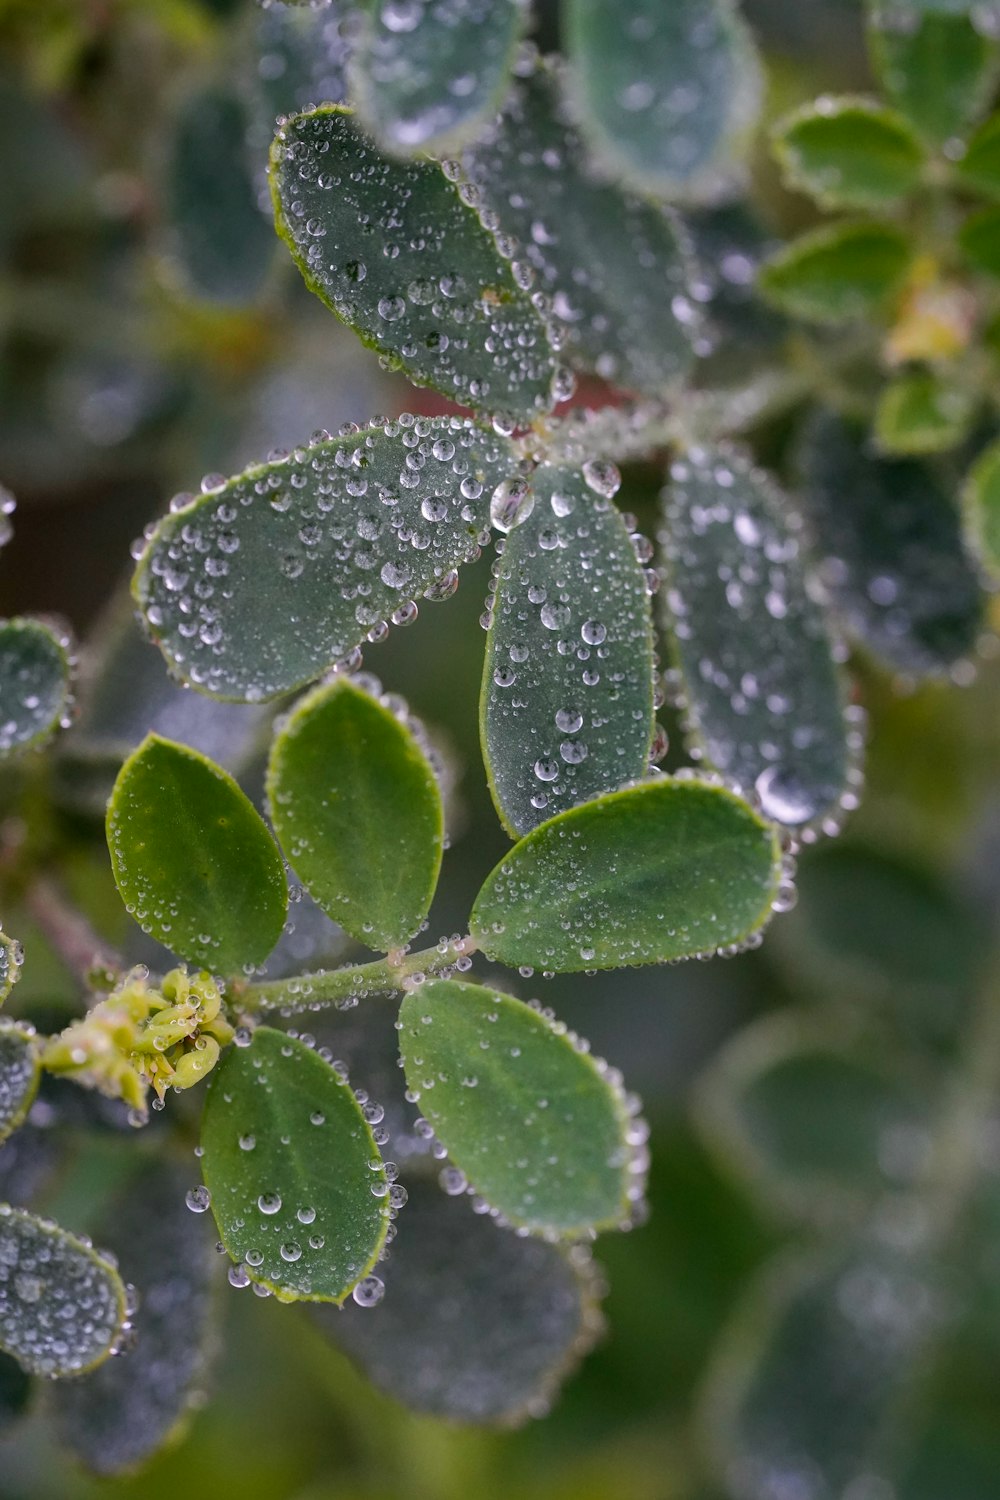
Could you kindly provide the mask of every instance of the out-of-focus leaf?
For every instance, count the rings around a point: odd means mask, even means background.
[[[364,689],[342,677],[310,694],[287,720],[273,743],[268,772],[268,793],[273,825],[291,862],[317,903],[360,941],[383,953],[408,941],[422,925],[434,896],[443,852],[444,824],[441,797],[435,774],[415,736],[401,720]]]
[[[528,15],[527,0],[425,0],[402,7],[394,0],[369,0],[361,15],[350,75],[359,118],[386,152],[407,156],[423,151],[438,155],[470,140],[483,120],[499,108],[509,79],[517,44]]]
[[[71,702],[69,641],[65,633],[40,620],[20,618],[0,621],[0,758],[40,745],[52,734],[66,716]]]
[[[511,1425],[544,1411],[558,1387],[600,1331],[599,1284],[587,1251],[580,1246],[567,1251],[539,1239],[500,1229],[489,1217],[473,1212],[466,1197],[447,1197],[429,1180],[413,1181],[403,1223],[404,1242],[385,1267],[386,1299],[376,1308],[315,1309],[314,1318],[325,1334],[356,1361],[368,1378],[380,1389],[411,1409],[454,1421]]]
[[[40,1068],[34,1027],[0,1019],[0,1143],[15,1131],[24,1121],[38,1088]]]
[[[0,1349],[13,1356],[26,1371],[52,1378],[81,1374],[107,1358],[120,1335],[126,1316],[126,1289],[112,1264],[87,1244],[50,1222],[0,1203]]]
[[[30,1207],[52,1179],[61,1159],[61,1144],[52,1128],[36,1126],[30,1120],[0,1146],[0,1202],[5,1202],[17,1207]]]
[[[967,535],[977,555],[991,576],[1000,581],[1000,440],[990,445],[979,457],[969,474],[964,490],[964,508]]]
[[[493,131],[463,156],[463,168],[480,193],[483,208],[496,214],[503,231],[518,238],[517,260],[535,272],[538,287],[552,300],[552,312],[567,336],[567,357],[627,389],[657,394],[683,377],[690,367],[699,323],[698,305],[690,297],[691,263],[682,225],[661,206],[595,177],[588,167],[579,133],[562,98],[559,77],[551,65],[539,65],[529,78],[518,80]]]
[[[995,114],[985,121],[972,136],[964,153],[954,165],[953,169],[959,181],[964,185],[990,198],[1000,197],[1000,114]]]
[[[801,319],[821,324],[837,324],[872,317],[901,286],[911,256],[908,238],[896,226],[868,221],[822,226],[799,237],[764,263],[757,282],[763,292],[782,310]]]
[[[183,958],[200,963],[217,972],[235,972],[266,957],[279,938],[289,904],[284,869],[277,846],[252,804],[225,771],[189,748],[150,734],[121,768],[107,812],[107,837],[115,880],[123,900],[141,928]]]
[[[690,726],[709,762],[748,791],[755,790],[766,816],[781,824],[803,825],[833,810],[848,788],[851,755],[841,686],[823,613],[809,591],[797,514],[772,483],[741,454],[727,448],[701,448],[674,461],[664,496],[664,527],[661,536],[670,584],[663,594],[665,621],[672,634]]]
[[[350,25],[344,26],[350,11],[350,0],[330,0],[321,7],[270,1],[254,18],[252,32],[253,63],[256,75],[253,93],[259,105],[262,140],[265,151],[273,133],[275,117],[306,109],[313,101],[344,102],[347,91],[346,70],[351,48],[349,39]]]
[[[662,962],[744,943],[766,924],[777,888],[780,864],[776,833],[745,802],[724,788],[693,779],[658,779],[603,797],[557,816],[522,838],[490,874],[476,899],[469,928],[483,951],[494,960],[564,973]]]
[[[558,812],[641,777],[647,769],[653,732],[653,647],[650,608],[644,575],[623,520],[609,497],[587,483],[586,471],[548,466],[532,475],[532,509],[510,528],[500,566],[487,641],[481,700],[481,728],[485,762],[496,807],[505,827],[515,838]]]
[[[974,418],[978,402],[974,395],[929,371],[920,371],[898,377],[883,389],[875,414],[875,436],[879,448],[886,454],[910,456],[942,452],[956,447],[967,434]]]
[[[453,1162],[490,1206],[516,1225],[543,1233],[572,1236],[622,1225],[642,1191],[642,1179],[632,1171],[628,1137],[629,1120],[620,1084],[608,1078],[606,1064],[596,1062],[572,1035],[521,1001],[478,985],[446,980],[427,981],[404,999],[400,1012],[400,1048],[408,1084]]]
[[[879,208],[912,191],[919,181],[925,151],[904,117],[874,102],[853,97],[825,98],[803,107],[779,122],[774,131],[774,149],[789,185],[806,193],[827,208]]]
[[[977,269],[995,278],[1000,277],[1000,207],[991,207],[970,216],[962,225],[957,236],[958,245],[968,262]]]
[[[24,1415],[30,1401],[32,1390],[31,1377],[14,1359],[6,1355],[0,1354],[0,1438],[5,1436],[10,1428]]]
[[[983,616],[983,601],[974,567],[963,546],[960,520],[945,473],[917,460],[879,459],[867,448],[864,431],[829,411],[815,411],[805,428],[800,448],[801,497],[822,561],[821,572],[837,611],[852,634],[895,668],[918,675],[945,672],[974,648]]]
[[[693,245],[701,294],[710,293],[699,305],[705,319],[703,334],[710,347],[697,366],[698,383],[709,387],[743,381],[749,373],[758,374],[762,364],[778,357],[788,328],[788,320],[760,296],[756,284],[759,266],[775,245],[744,204],[730,204],[687,212],[684,222]]]
[[[752,37],[731,0],[674,0],[666,7],[657,0],[624,0],[610,8],[600,0],[568,0],[564,24],[581,124],[601,158],[638,188],[668,198],[699,202],[719,195],[734,175],[737,160],[755,122],[760,105],[760,69]]]
[[[952,7],[952,14],[934,13],[926,5],[918,15],[912,5],[876,4],[869,28],[869,45],[874,68],[887,95],[929,141],[938,144],[959,136],[989,107],[1000,73],[1000,47],[994,33],[976,28],[965,3]]]
[[[0,1006],[6,1000],[19,976],[23,959],[23,952],[21,944],[7,933],[0,932]]]
[[[488,526],[491,493],[516,467],[510,445],[460,418],[416,419],[407,417],[296,451],[290,458],[251,468],[161,520],[138,566],[132,590],[167,660],[199,689],[215,696],[260,702],[307,682],[364,641],[371,630],[478,554],[477,536]]]
[[[271,171],[277,225],[309,287],[370,346],[417,384],[430,385],[465,404],[526,419],[551,406],[554,363],[545,325],[493,237],[438,164],[427,159],[403,164],[383,157],[344,109],[332,107],[297,115],[280,127],[272,150]],[[382,253],[387,235],[397,254]]]
[[[203,1172],[220,1236],[244,1285],[251,1281],[270,1288],[285,1300],[342,1301],[374,1268],[386,1238],[389,1185],[372,1132],[348,1082],[304,1042],[267,1027],[258,1027],[249,1046],[231,1048],[212,1076],[202,1126]]]

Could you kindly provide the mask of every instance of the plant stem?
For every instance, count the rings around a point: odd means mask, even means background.
[[[59,887],[49,877],[38,875],[26,887],[24,900],[28,912],[65,965],[88,993],[93,991],[95,976],[112,980],[126,968],[124,960],[103,941],[83,915],[69,904]]]
[[[232,994],[235,1009],[244,1014],[279,1010],[285,1013],[312,1010],[352,1002],[378,994],[400,994],[410,988],[416,975],[449,975],[459,959],[476,951],[476,944],[470,936],[454,941],[442,942],[434,947],[395,957],[391,955],[386,959],[236,988]]]

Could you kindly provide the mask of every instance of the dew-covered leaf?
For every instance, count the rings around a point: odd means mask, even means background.
[[[475,984],[431,979],[407,995],[400,1010],[400,1049],[408,1085],[450,1158],[476,1192],[508,1221],[531,1230],[561,1235],[578,1235],[623,1224],[642,1189],[641,1176],[632,1170],[627,1105],[620,1083],[563,1028],[523,1002]]]
[[[330,106],[296,116],[280,127],[272,152],[271,174],[277,225],[309,287],[367,343],[419,385],[430,385],[465,404],[526,419],[552,405],[551,383],[555,367],[545,325],[482,222],[438,164],[428,160],[403,163],[384,158],[345,110]],[[391,244],[396,254],[386,255],[383,242]]]
[[[828,1226],[860,1216],[886,1191],[910,1189],[925,1163],[931,1139],[928,1088],[920,1075],[907,1075],[877,1044],[828,1027],[822,1029],[783,1014],[768,1016],[738,1033],[723,1050],[700,1085],[698,1116],[703,1134],[725,1164],[782,1211]]]
[[[560,973],[665,962],[743,943],[766,924],[777,888],[780,863],[776,833],[742,800],[724,788],[691,778],[658,778],[562,813],[521,839],[490,874],[476,898],[470,931],[488,957],[514,966],[529,965]]]
[[[383,953],[406,942],[419,929],[428,912],[437,883],[443,851],[444,823],[441,796],[436,777],[418,740],[404,722],[368,692],[343,676],[311,693],[289,717],[274,741],[269,764],[268,791],[272,822],[293,867],[319,905],[358,940]]]
[[[390,1189],[372,1132],[348,1082],[304,1042],[268,1027],[258,1027],[249,1046],[231,1048],[212,1076],[202,1126],[203,1172],[220,1237],[235,1264],[236,1285],[252,1281],[272,1289],[285,1300],[342,1301],[375,1266],[387,1235]]]
[[[872,7],[868,37],[874,70],[889,97],[925,138],[937,145],[959,136],[989,107],[1000,75],[1000,46],[995,36],[977,28],[967,14],[968,6],[954,6],[952,14],[933,13],[925,6],[919,16],[910,5]]]
[[[105,1478],[132,1472],[165,1446],[180,1440],[202,1395],[215,1336],[211,1291],[219,1269],[213,1238],[205,1221],[189,1211],[184,1197],[191,1177],[176,1166],[161,1161],[143,1165],[105,1217],[99,1239],[117,1254],[122,1272],[138,1290],[139,1304],[124,1353],[85,1377],[57,1386],[54,1396],[55,1419],[61,1440],[89,1472]]]
[[[477,536],[489,525],[490,494],[516,467],[510,445],[459,418],[403,419],[298,450],[289,458],[250,468],[161,520],[139,564],[132,587],[153,635],[169,662],[199,689],[216,696],[258,702],[307,682],[366,640],[367,634],[478,554]]]
[[[690,728],[710,763],[745,789],[757,791],[765,816],[781,824],[801,825],[832,811],[849,786],[851,756],[843,692],[823,614],[809,591],[798,518],[785,497],[745,456],[727,448],[708,448],[681,455],[673,464],[664,497],[664,527],[661,537],[670,585],[663,593],[665,623],[671,632]]]
[[[248,122],[246,107],[238,91],[226,85],[211,84],[187,95],[181,102],[167,152],[163,189],[170,271],[185,292],[214,303],[246,304],[260,293],[274,263],[276,246],[273,231],[260,207],[247,140]]]
[[[602,0],[568,0],[564,20],[575,95],[583,127],[599,156],[638,188],[668,198],[699,202],[718,195],[732,181],[741,149],[747,144],[762,101],[760,68],[752,37],[731,0],[623,0],[611,7]]]
[[[38,1051],[34,1027],[0,1019],[0,1143],[23,1123],[37,1090],[40,1072]]]
[[[541,65],[527,78],[518,80],[493,131],[463,156],[463,169],[480,192],[482,207],[497,214],[502,230],[518,239],[517,259],[535,273],[537,287],[552,299],[553,316],[568,338],[564,349],[571,362],[593,370],[624,389],[655,394],[684,377],[691,366],[699,313],[689,294],[692,269],[683,229],[676,218],[661,206],[596,177],[589,168],[579,131],[569,116],[555,68]]]
[[[126,1316],[126,1290],[113,1264],[87,1244],[51,1222],[0,1203],[0,1350],[13,1356],[26,1371],[53,1378],[82,1374],[107,1358],[120,1335]]]
[[[351,0],[328,0],[321,6],[284,2],[258,7],[250,36],[253,71],[252,101],[260,115],[253,118],[251,130],[255,145],[259,133],[265,150],[273,134],[275,118],[310,107],[313,101],[344,103],[347,95],[347,66],[352,48]]]
[[[967,535],[973,548],[984,567],[993,579],[1000,580],[1000,440],[988,446],[978,458],[968,476],[964,491],[964,508]]]
[[[797,238],[763,264],[757,281],[763,293],[785,312],[808,321],[823,324],[836,324],[873,316],[901,286],[910,258],[910,244],[904,232],[888,224],[866,221],[837,223],[815,229]]]
[[[0,1440],[4,1437],[10,1429],[25,1413],[29,1404],[32,1392],[31,1377],[14,1359],[4,1354],[0,1354]]]
[[[877,103],[853,97],[824,98],[785,117],[775,128],[774,148],[789,185],[803,191],[827,208],[878,208],[915,189],[925,160],[922,146],[905,118]]]
[[[644,573],[623,520],[609,496],[587,483],[586,470],[547,466],[532,475],[531,509],[511,526],[501,560],[486,649],[481,704],[483,749],[493,798],[502,821],[512,836],[520,835],[556,813],[643,776],[648,765],[653,729],[653,648],[650,606]],[[605,467],[593,466],[599,481]]]
[[[952,167],[962,184],[992,199],[1000,198],[1000,114],[994,114],[985,121],[972,136],[963,155]]]
[[[371,0],[362,12],[350,73],[353,97],[361,121],[386,152],[406,156],[423,151],[438,155],[470,140],[483,120],[499,108],[509,79],[517,44],[528,15],[527,0],[424,0],[400,6],[397,0]]]
[[[279,938],[287,910],[287,888],[281,856],[274,841],[253,805],[227,773],[192,749],[150,734],[122,766],[108,807],[107,838],[115,881],[125,904],[141,928],[183,958],[204,965],[214,972],[237,971],[266,957]]]
[[[0,1006],[6,1000],[19,976],[23,959],[23,953],[21,945],[17,940],[0,930]]]
[[[324,1333],[353,1359],[375,1386],[410,1409],[452,1421],[510,1426],[544,1410],[560,1384],[590,1346],[601,1326],[598,1304],[599,1282],[586,1248],[566,1250],[537,1238],[501,1229],[489,1216],[475,1213],[465,1195],[446,1197],[432,1181],[413,1180],[404,1220],[405,1246],[385,1266],[386,1298],[376,1308],[315,1309],[314,1318]]]
[[[44,742],[69,712],[71,663],[66,635],[39,619],[18,618],[0,621],[0,759]]]
[[[1000,207],[993,206],[972,215],[964,221],[957,235],[958,246],[970,265],[994,278],[1000,278]]]
[[[886,454],[910,456],[942,452],[956,447],[968,433],[976,412],[977,402],[973,394],[928,370],[922,370],[900,376],[883,389],[875,414],[875,436],[878,447]]]
[[[696,368],[700,386],[736,385],[760,373],[762,364],[780,359],[789,324],[787,318],[762,298],[755,283],[762,260],[775,248],[775,242],[743,202],[691,211],[685,214],[684,222],[693,246],[701,295],[709,293],[707,300],[698,304],[705,320],[703,330],[709,346]]]
[[[880,459],[869,451],[865,431],[829,411],[816,411],[807,424],[800,447],[801,497],[822,563],[821,571],[835,608],[849,630],[878,656],[905,673],[943,673],[974,648],[982,619],[983,600],[974,568],[963,546],[960,519],[945,472],[913,459]]]

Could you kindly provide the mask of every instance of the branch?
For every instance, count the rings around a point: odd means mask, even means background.
[[[80,912],[70,905],[57,885],[46,876],[36,876],[25,891],[25,908],[60,958],[86,992],[92,991],[105,975],[111,980],[127,968],[124,959],[106,944]]]
[[[451,942],[443,941],[434,947],[405,955],[391,955],[384,960],[297,976],[287,979],[235,987],[230,991],[235,1009],[244,1014],[277,1010],[288,1013],[341,1005],[379,994],[402,994],[412,987],[416,975],[451,976],[459,961],[476,951],[476,944],[470,936]]]

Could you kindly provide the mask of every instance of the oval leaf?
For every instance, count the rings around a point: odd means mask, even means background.
[[[108,1214],[101,1240],[117,1253],[122,1269],[139,1290],[139,1304],[126,1351],[86,1377],[58,1385],[53,1398],[60,1439],[91,1473],[105,1478],[133,1471],[166,1445],[180,1440],[202,1393],[213,1338],[212,1289],[216,1281],[217,1259],[208,1226],[188,1209],[184,1199],[188,1176],[175,1166],[160,1162],[144,1165]]]
[[[19,977],[23,958],[23,950],[21,944],[14,938],[0,931],[0,1006],[6,1000]]]
[[[878,446],[885,453],[903,455],[919,455],[946,451],[957,446],[966,436],[976,414],[977,402],[975,396],[927,370],[902,376],[888,385],[881,394],[875,416],[875,435]]]
[[[567,43],[582,126],[600,156],[637,187],[663,197],[696,202],[719,196],[734,174],[735,158],[748,139],[761,104],[761,72],[752,38],[731,0],[673,0],[666,6],[655,0],[621,0],[611,8],[602,0],[566,0]]]
[[[994,580],[1000,581],[1000,440],[990,445],[978,458],[967,479],[964,494],[966,529],[974,549],[987,571]]]
[[[767,923],[781,865],[776,834],[746,803],[726,789],[693,779],[660,778],[577,807],[540,826],[515,846],[487,878],[474,904],[470,931],[488,957],[510,964],[566,972],[646,964],[710,953],[743,942]]]
[[[345,110],[331,106],[293,117],[280,128],[272,151],[271,170],[277,225],[309,287],[369,345],[417,384],[432,386],[464,404],[525,418],[550,407],[554,363],[544,324],[489,233],[438,164],[425,160],[403,164],[383,158]],[[377,227],[398,253],[389,258],[370,236]]]
[[[0,620],[0,758],[42,743],[51,735],[68,713],[71,704],[69,643],[67,637],[40,620],[30,619]]]
[[[698,326],[698,310],[689,293],[693,272],[685,235],[677,219],[661,206],[595,177],[587,165],[583,143],[561,97],[560,77],[551,65],[540,65],[512,91],[494,130],[463,157],[463,168],[480,193],[483,208],[495,213],[505,232],[518,237],[518,259],[534,270],[538,286],[552,301],[553,315],[567,335],[566,351],[573,363],[588,367],[624,389],[656,394],[683,378],[693,363],[693,342]]]
[[[477,1193],[510,1222],[535,1231],[570,1235],[623,1224],[641,1191],[641,1178],[631,1170],[628,1142],[629,1119],[621,1086],[607,1078],[607,1068],[579,1047],[575,1038],[529,1005],[478,985],[446,980],[427,981],[406,997],[400,1011],[400,1050],[409,1087],[451,1158]]]
[[[499,108],[510,74],[517,45],[528,15],[526,0],[433,0],[402,13],[392,0],[371,0],[362,15],[350,73],[353,94],[361,121],[385,150],[405,157],[423,151],[438,155],[468,140],[482,120]]]
[[[341,1302],[375,1266],[385,1241],[388,1223],[388,1184],[371,1130],[348,1083],[304,1043],[272,1028],[258,1027],[248,1048],[231,1048],[213,1075],[202,1124],[203,1172],[222,1243],[248,1279],[271,1289],[284,1299]]]
[[[789,115],[774,128],[774,149],[789,185],[807,193],[827,208],[879,208],[916,188],[924,161],[924,149],[903,116],[862,98],[824,98]]]
[[[254,701],[270,698],[310,680],[366,640],[367,633],[478,553],[477,537],[488,524],[490,495],[515,466],[510,445],[457,418],[405,418],[297,451],[290,458],[252,468],[162,519],[138,564],[132,590],[167,661],[196,686],[212,695]]]
[[[808,322],[835,324],[871,317],[901,286],[911,257],[907,235],[892,225],[866,222],[825,225],[798,238],[764,263],[757,280],[761,290],[781,309]]]
[[[314,1319],[331,1341],[351,1356],[375,1386],[410,1409],[454,1421],[512,1426],[545,1408],[558,1387],[592,1343],[602,1324],[597,1304],[599,1283],[588,1255],[580,1246],[568,1252],[538,1238],[501,1230],[489,1216],[475,1213],[465,1196],[446,1197],[432,1181],[413,1181],[405,1214],[405,1249],[385,1265],[386,1298],[376,1308],[314,1309]]]
[[[671,467],[671,483],[664,492],[664,530],[661,537],[671,587],[664,591],[664,614],[672,635],[691,729],[710,763],[748,790],[755,789],[766,817],[791,826],[808,823],[835,808],[847,789],[851,761],[842,690],[823,614],[810,595],[796,516],[776,489],[745,457],[729,449],[707,449],[681,456]]]
[[[889,97],[925,138],[937,145],[960,136],[991,105],[1000,72],[1000,46],[986,28],[978,29],[966,14],[947,14],[916,13],[911,5],[871,6],[872,21],[869,27],[869,46],[876,74]]]
[[[983,123],[970,139],[965,153],[954,166],[954,171],[964,185],[992,199],[1000,198],[1000,114],[995,114]]]
[[[0,1349],[10,1354],[29,1372],[51,1378],[82,1374],[109,1357],[126,1319],[126,1290],[113,1265],[88,1245],[50,1222],[0,1203]]]
[[[258,813],[230,776],[197,752],[151,734],[121,768],[108,809],[107,837],[115,880],[124,902],[142,929],[181,957],[219,972],[232,972],[264,959],[280,937],[287,909],[287,887],[280,853]]]
[[[864,431],[832,413],[816,412],[805,429],[800,453],[801,495],[823,564],[821,570],[835,607],[849,629],[876,654],[903,671],[920,674],[944,672],[974,648],[982,620],[983,600],[973,565],[964,550],[959,519],[945,474],[915,460],[881,460],[871,455]]]
[[[957,243],[968,262],[976,269],[994,278],[1000,278],[1000,250],[997,245],[1000,234],[1000,207],[993,206],[970,216],[962,225],[957,236]]]
[[[418,741],[403,721],[355,683],[342,677],[310,694],[287,720],[273,743],[268,772],[268,793],[273,825],[295,870],[319,905],[355,938],[380,952],[400,946],[416,933],[427,915],[440,872],[444,832],[443,808],[437,780]]]
[[[547,467],[532,476],[533,504],[529,514],[509,532],[502,557],[488,635],[481,700],[481,732],[491,791],[502,822],[515,838],[558,812],[640,777],[647,769],[653,732],[653,648],[650,604],[644,576],[625,525],[610,499],[594,490],[576,469]]]
[[[40,1069],[34,1027],[0,1020],[0,1143],[24,1122],[38,1088]]]

